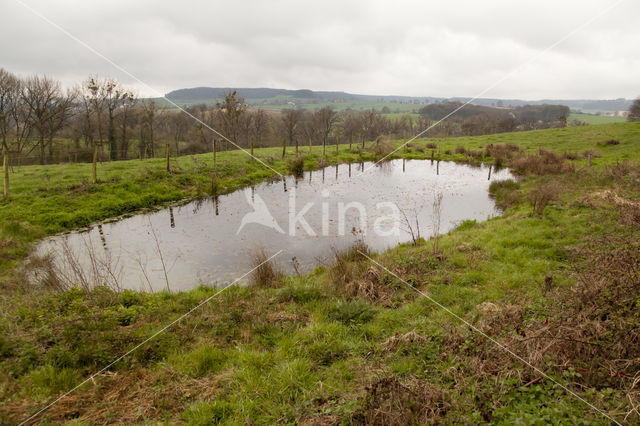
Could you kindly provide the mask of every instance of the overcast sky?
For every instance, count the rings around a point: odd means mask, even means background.
[[[202,86],[225,87],[263,87],[345,91],[353,93],[451,97],[475,95],[613,4],[613,0],[546,1],[487,0],[405,1],[326,1],[187,1],[127,0],[89,1],[21,0],[100,52],[162,94],[177,88]],[[551,98],[633,98],[640,94],[640,1],[625,1],[490,91],[482,97],[534,99]],[[143,97],[156,95],[31,12],[15,0],[0,0],[0,66],[20,75],[47,74],[70,86],[92,74],[115,77],[138,90]]]

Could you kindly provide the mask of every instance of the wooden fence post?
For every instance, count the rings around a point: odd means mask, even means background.
[[[287,143],[286,139],[287,138],[283,139],[283,146],[282,157],[284,160],[286,153],[286,149]]]
[[[309,148],[309,154],[313,153],[312,152],[312,138],[310,137],[308,138]]]
[[[9,156],[8,152],[5,152],[4,155],[3,163],[4,181],[4,188],[3,193],[5,198],[10,196],[9,195]]]
[[[92,178],[93,184],[97,184],[97,169],[98,149],[98,144],[94,145],[93,161],[92,168]]]
[[[217,153],[216,143],[217,139],[214,138],[213,141],[213,149],[212,147],[213,153],[213,164],[215,167],[217,159],[217,156],[216,151]]]
[[[170,153],[170,145],[168,142],[166,145],[166,169],[168,173],[171,173]]]
[[[336,154],[339,154],[339,138],[340,137],[336,136]]]
[[[254,152],[254,141],[252,137],[250,139],[250,147],[251,161],[255,161]]]

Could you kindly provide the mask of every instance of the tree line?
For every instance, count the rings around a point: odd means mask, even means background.
[[[286,109],[275,111],[251,108],[235,91],[228,91],[216,105],[200,105],[185,107],[186,114],[163,100],[138,98],[135,92],[114,79],[91,76],[74,87],[63,91],[60,81],[44,76],[20,78],[0,67],[0,154],[9,152],[13,164],[44,164],[58,162],[90,162],[97,151],[101,161],[164,156],[164,146],[169,143],[174,155],[196,154],[218,150],[253,147],[314,145],[326,147],[338,143],[356,145],[385,136],[404,139],[411,137],[436,123],[462,104],[456,103],[431,104],[421,108],[418,115],[387,116],[374,110],[338,112],[327,106],[314,110]],[[423,136],[440,137],[485,134],[565,125],[569,111],[567,107],[552,105],[530,106],[511,108],[496,108],[468,105]],[[217,130],[223,137],[210,130]]]

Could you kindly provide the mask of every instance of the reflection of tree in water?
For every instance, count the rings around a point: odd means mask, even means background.
[[[385,160],[387,161],[383,161],[376,163],[375,164],[376,168],[378,168],[383,176],[390,176],[393,172],[393,167],[394,169],[392,162],[389,160]]]

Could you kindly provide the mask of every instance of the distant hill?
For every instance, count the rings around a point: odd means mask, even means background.
[[[231,88],[197,87],[174,90],[166,94],[167,98],[181,105],[214,104],[222,99],[227,92],[236,90],[239,96],[243,97],[249,105],[268,109],[299,108],[316,109],[326,105],[331,105],[338,110],[353,109],[358,110],[374,108],[380,110],[386,106],[393,112],[416,112],[423,105],[446,102],[467,102],[470,98],[455,97],[451,98],[402,96],[388,95],[370,95],[354,94],[338,91],[314,91],[306,89],[295,90],[268,88]],[[632,101],[623,98],[611,100],[562,100],[554,99],[532,100],[510,99],[481,98],[473,101],[472,104],[483,106],[508,106],[541,105],[545,104],[554,105],[564,105],[573,110],[588,112],[606,112],[623,111],[628,109]]]

